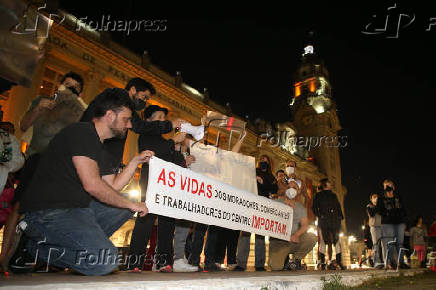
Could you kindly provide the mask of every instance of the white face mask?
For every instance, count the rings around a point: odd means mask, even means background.
[[[295,170],[294,167],[286,167],[285,171],[288,176],[289,176],[294,173]]]
[[[296,197],[297,193],[296,189],[292,188],[290,188],[286,190],[286,196],[290,199],[292,200],[293,199]]]

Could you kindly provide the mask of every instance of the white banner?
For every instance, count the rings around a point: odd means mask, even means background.
[[[235,230],[240,230],[290,241],[292,222],[292,208],[284,204],[244,191],[168,162],[162,160],[154,156],[150,161],[146,203],[150,213],[168,216],[173,218],[189,220],[205,224],[214,225]]]
[[[211,178],[257,195],[257,184],[256,177],[255,158],[227,150],[223,150],[211,145],[205,145],[199,142],[190,147],[190,154],[195,157],[195,162],[190,167],[190,169],[201,174]]]

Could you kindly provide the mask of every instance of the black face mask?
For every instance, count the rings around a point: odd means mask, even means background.
[[[134,106],[136,111],[140,111],[144,109],[145,109],[146,105],[146,102],[140,99],[136,98],[136,95],[133,100]]]
[[[388,192],[393,191],[393,188],[390,186],[386,186],[386,187],[385,191]]]
[[[74,94],[78,96],[80,94],[76,89],[75,87],[65,87],[68,89]]]
[[[269,166],[268,162],[264,161],[263,161],[259,163],[260,169],[263,170],[267,170]]]

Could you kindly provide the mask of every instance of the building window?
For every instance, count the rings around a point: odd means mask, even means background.
[[[315,81],[313,80],[311,81],[310,82],[310,89],[309,87],[310,92],[313,92],[311,93],[315,92],[316,86],[315,85]]]
[[[295,97],[297,97],[301,95],[301,87],[300,83],[299,83],[295,85]]]

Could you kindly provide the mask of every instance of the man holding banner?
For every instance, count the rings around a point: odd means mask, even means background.
[[[118,267],[119,259],[117,249],[108,238],[131,217],[133,212],[138,212],[139,216],[145,216],[148,211],[144,203],[132,202],[118,193],[129,181],[140,163],[147,162],[154,153],[146,150],[133,158],[122,172],[117,174],[117,164],[103,146],[104,140],[115,137],[123,138],[131,124],[133,105],[126,91],[118,88],[104,90],[95,100],[95,114],[92,122],[75,123],[63,129],[50,142],[47,152],[43,155],[31,182],[23,196],[19,212],[25,213],[24,220],[18,224],[29,239],[27,246],[29,253],[36,259],[41,259],[54,266],[72,269],[85,275],[102,275],[110,273]]]
[[[147,246],[156,218],[158,218],[157,254],[155,260],[156,269],[161,272],[173,272],[173,243],[175,224],[174,218],[165,214],[165,211],[159,211],[150,214],[143,218],[137,218],[135,224],[132,235],[129,253],[129,263],[128,268],[133,272],[140,272],[145,260]],[[166,161],[176,164],[182,164],[184,157],[179,151],[175,151],[175,144],[182,142],[185,138],[186,133],[178,133],[168,140],[162,137],[162,135],[153,133],[148,133],[139,135],[138,144],[138,151],[149,150],[154,151],[156,156]],[[157,121],[164,122],[168,113],[168,109],[155,105],[149,105],[144,112],[144,116],[147,122],[155,122]],[[147,180],[149,176],[148,166],[143,166],[141,173],[140,184],[142,193],[146,192],[147,200],[149,195],[149,188],[147,188]]]

